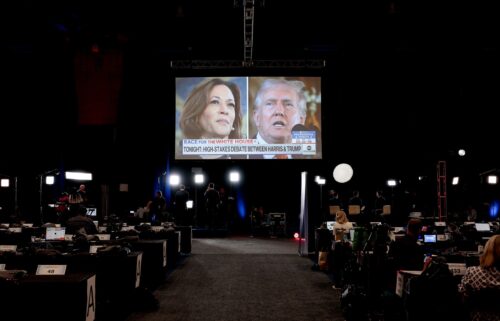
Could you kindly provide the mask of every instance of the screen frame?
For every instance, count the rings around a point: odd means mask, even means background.
[[[263,152],[254,149],[248,150],[235,148],[229,151],[229,147],[225,145],[215,151],[206,151],[213,154],[205,154],[192,148],[193,146],[202,147],[197,143],[213,144],[220,143],[213,141],[187,141],[193,145],[184,146],[184,136],[180,126],[180,120],[185,101],[195,87],[204,82],[214,78],[218,78],[228,81],[235,81],[239,84],[241,95],[241,110],[243,114],[243,139],[256,139],[256,130],[253,118],[253,101],[258,88],[263,81],[267,79],[303,80],[310,97],[317,97],[306,100],[306,114],[304,118],[305,125],[312,123],[310,113],[312,103],[316,105],[314,114],[319,127],[310,125],[304,130],[294,132],[296,139],[294,143],[300,142],[300,137],[314,137],[314,140],[301,140],[305,143],[315,142],[310,146],[303,144],[300,150],[295,146],[296,150],[288,153],[288,159],[301,159],[322,160],[324,156],[322,146],[322,101],[321,94],[324,80],[322,74],[286,75],[284,71],[280,76],[259,74],[254,76],[250,73],[226,76],[213,75],[213,72],[202,76],[198,75],[174,75],[175,99],[176,110],[174,127],[175,135],[174,160],[225,159],[271,159],[280,152],[274,144]],[[254,146],[257,142],[240,141],[231,143],[241,147]],[[287,150],[292,150],[290,145]]]

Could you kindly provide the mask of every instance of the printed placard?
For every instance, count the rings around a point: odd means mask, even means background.
[[[36,275],[65,275],[65,270],[66,272],[67,265],[38,265],[36,272]]]
[[[110,240],[110,234],[96,234],[99,239],[99,240],[103,241],[107,241]]]
[[[0,252],[16,252],[17,248],[17,245],[0,245]]]
[[[96,254],[99,248],[101,248],[105,246],[103,245],[91,245],[89,249],[89,253],[92,254]]]
[[[140,285],[141,274],[142,262],[142,252],[138,254],[136,264],[136,279],[135,286],[137,289]]]
[[[466,269],[466,264],[464,263],[448,263],[449,270],[454,274],[452,275],[457,275],[461,276],[465,275]]]
[[[167,266],[167,241],[165,241],[167,240],[163,241],[163,267]]]
[[[9,231],[12,233],[21,233],[22,231],[22,227],[9,227],[8,230]]]
[[[95,320],[96,301],[95,282],[96,278],[94,274],[93,276],[87,279],[87,297],[86,312],[86,316],[85,320],[87,321],[91,321]]]
[[[153,231],[158,232],[164,229],[164,227],[162,226],[153,226],[151,227]]]

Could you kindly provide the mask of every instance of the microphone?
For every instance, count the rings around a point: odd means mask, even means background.
[[[302,131],[308,131],[308,129],[303,125],[299,123],[300,124],[297,124],[293,126],[291,131],[293,132]]]

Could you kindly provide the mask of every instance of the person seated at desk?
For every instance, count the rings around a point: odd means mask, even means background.
[[[350,242],[344,242],[344,236],[353,228],[353,224],[349,221],[345,212],[341,210],[336,213],[336,221],[333,227],[333,235],[335,242],[333,249],[333,266],[334,288],[339,288],[343,287],[345,263],[347,262],[351,248]]]
[[[499,320],[500,310],[498,304],[500,301],[498,300],[500,292],[500,235],[493,235],[487,242],[485,246],[484,251],[480,258],[480,265],[466,268],[466,272],[458,286],[458,290],[462,295],[464,302],[469,303],[470,307],[471,321],[482,320]]]
[[[98,234],[97,228],[91,218],[86,216],[86,212],[87,212],[86,208],[78,204],[73,204],[70,209],[72,217],[70,217],[66,223],[66,234],[73,234],[80,233],[89,235],[90,234]]]
[[[402,237],[398,238],[390,244],[388,257],[393,260],[395,270],[422,270],[424,258],[424,250],[417,242],[421,227],[421,221],[418,219],[410,219],[407,225],[406,234]]]

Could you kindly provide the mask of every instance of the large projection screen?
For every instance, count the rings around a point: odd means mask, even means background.
[[[321,132],[321,77],[178,77],[176,81],[175,159],[322,159]]]

